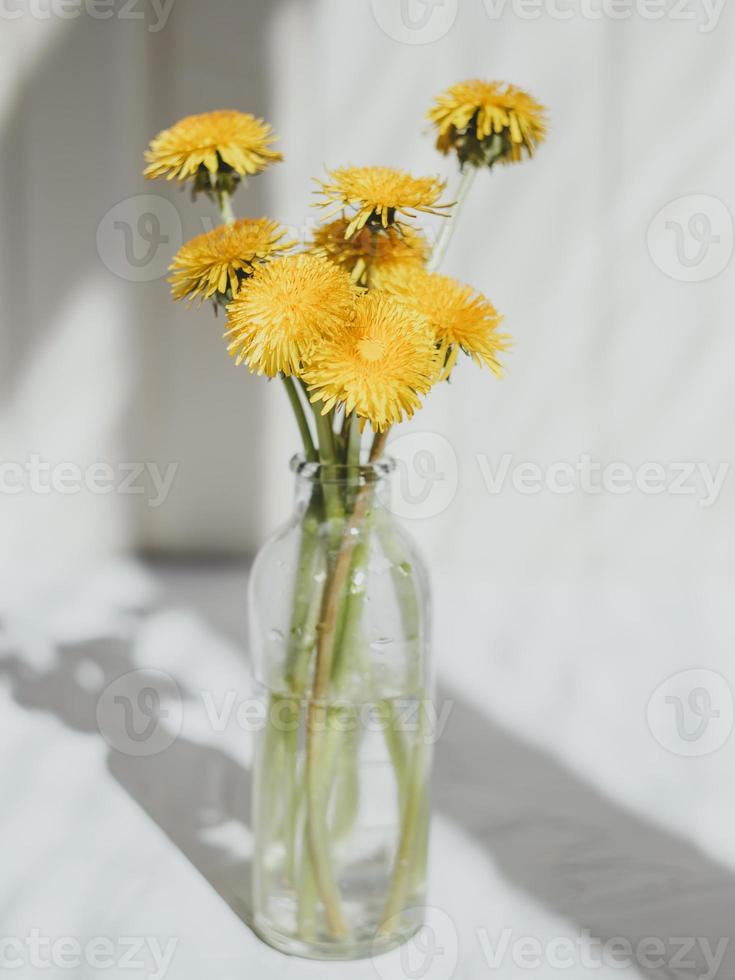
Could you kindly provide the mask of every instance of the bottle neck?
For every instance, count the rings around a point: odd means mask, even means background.
[[[396,466],[392,459],[383,459],[378,462],[350,466],[339,464],[308,463],[302,456],[296,456],[290,463],[296,479],[296,509],[301,514],[309,513],[326,518],[332,517],[342,519],[349,515],[359,500],[363,507],[368,503],[371,510],[380,505],[388,489],[388,483]]]

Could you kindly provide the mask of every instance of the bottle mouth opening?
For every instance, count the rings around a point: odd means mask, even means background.
[[[333,464],[307,461],[303,455],[297,454],[290,460],[290,467],[297,477],[315,483],[333,483],[355,485],[364,485],[376,483],[389,477],[396,470],[396,462],[393,458],[386,456],[375,462],[364,461],[357,465]]]

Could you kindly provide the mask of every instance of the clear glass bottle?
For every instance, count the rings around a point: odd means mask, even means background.
[[[263,700],[263,723],[258,735],[253,777],[254,869],[254,924],[261,937],[287,953],[323,959],[350,959],[370,955],[401,943],[420,927],[425,890],[431,745],[426,728],[426,699],[431,695],[428,656],[428,593],[426,572],[412,545],[385,505],[394,464],[388,461],[353,467],[320,465],[295,458],[296,506],[293,516],[259,551],[250,580],[250,619],[254,672]]]

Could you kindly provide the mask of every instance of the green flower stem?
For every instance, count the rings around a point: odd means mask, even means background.
[[[331,860],[330,839],[336,829],[345,833],[356,812],[357,788],[353,783],[346,785],[337,801],[337,823],[331,829],[327,823],[327,812],[335,768],[342,770],[351,763],[340,750],[341,734],[330,721],[329,701],[340,688],[345,671],[359,651],[361,643],[360,630],[364,592],[354,593],[349,589],[350,573],[366,564],[368,550],[365,539],[359,540],[354,532],[365,529],[372,489],[369,485],[358,488],[349,518],[345,523],[343,513],[337,513],[339,500],[329,499],[326,483],[324,489],[327,515],[342,527],[338,549],[329,567],[321,602],[313,682],[306,718],[305,790],[307,811],[304,855],[301,880],[306,888],[300,898],[298,918],[304,934],[310,929],[314,914],[314,890],[321,900],[328,929],[336,939],[345,935],[347,928],[343,916],[338,886]],[[328,465],[337,462],[331,416],[320,416],[315,411],[321,461]],[[388,433],[378,433],[374,439],[370,459],[375,462],[383,452]],[[290,792],[288,807],[291,812],[288,829],[295,839],[297,801]],[[410,788],[399,790],[399,795],[407,801],[403,817],[404,824],[409,813],[411,800]],[[394,759],[398,759],[401,745],[391,738]],[[350,746],[342,746],[357,751],[354,738]],[[397,772],[401,788],[406,780]],[[337,662],[335,658],[338,649],[342,651]]]
[[[308,836],[305,830],[304,837],[301,870],[298,893],[297,926],[299,936],[304,940],[308,941],[314,937],[316,932],[316,912],[318,895],[308,843]]]
[[[324,701],[310,700],[307,711],[306,786],[308,848],[319,895],[323,904],[327,927],[334,939],[346,936],[347,928],[342,911],[339,890],[331,860],[329,836],[326,815],[327,798],[322,783],[322,772],[328,709]]]
[[[293,888],[296,877],[296,839],[298,828],[298,816],[301,795],[299,791],[298,767],[298,752],[299,730],[301,719],[301,701],[294,700],[294,709],[293,726],[283,733],[284,751],[283,784],[283,794],[285,802],[285,809],[283,827],[283,839],[285,847],[285,878]]]
[[[338,547],[342,531],[344,516],[344,510],[341,502],[337,485],[327,472],[326,478],[322,483],[322,489],[325,503],[326,517],[329,529],[330,546],[334,548]],[[327,467],[333,467],[338,463],[333,426],[333,412],[322,414],[321,403],[318,402],[312,406],[314,414],[318,439],[320,462]]]
[[[407,892],[421,877],[423,870],[416,867],[415,855],[422,852],[421,839],[426,830],[426,818],[424,792],[424,745],[418,741],[410,754],[398,725],[394,707],[390,701],[381,702],[385,713],[384,735],[396,776],[401,828],[398,852],[390,886],[384,921],[398,913],[404,904]],[[356,813],[360,788],[348,779],[355,771],[354,754],[357,748],[355,739],[350,739],[341,731],[334,713],[340,709],[326,708],[321,723],[326,729],[320,744],[320,759],[322,806],[326,812],[335,774],[337,778],[334,823],[324,831],[333,839],[349,832]],[[360,654],[362,645],[361,616],[364,595],[363,591],[349,594],[344,628],[339,646],[338,668],[332,676],[332,697],[338,696],[344,682],[347,667],[353,667]],[[418,611],[412,589],[406,587],[406,577],[402,574],[401,587],[397,595],[408,636],[417,635]],[[302,916],[308,921],[309,904],[314,900],[308,891],[299,899],[306,907]],[[359,544],[355,550],[357,554],[353,567],[359,567],[366,557]],[[309,853],[305,858],[310,864],[312,860]]]
[[[399,724],[394,705],[391,700],[386,699],[381,703],[384,714],[384,731],[386,743],[396,777],[396,785],[399,804],[399,812],[402,818],[404,812],[407,793],[407,787],[406,783],[407,777],[408,753],[405,740],[399,728]]]
[[[313,406],[319,443],[319,454],[322,463],[332,465],[337,464],[337,458],[335,442],[335,436],[333,428],[333,416],[331,412],[324,414],[320,406],[322,404],[318,402]]]
[[[369,463],[376,463],[381,457],[385,449],[390,430],[389,428],[381,432],[377,432],[374,436],[369,459]]]
[[[345,459],[346,465],[350,467],[358,467],[360,463],[361,435],[359,417],[353,412],[346,420],[346,438],[347,442],[346,446]]]
[[[359,657],[363,640],[362,633],[362,620],[369,553],[369,537],[372,532],[372,520],[368,511],[360,525],[353,516],[351,523],[353,528],[361,531],[362,537],[354,547],[348,581],[347,592],[343,599],[344,623],[335,652],[332,669],[332,687],[339,691],[343,686],[348,670],[352,668]],[[408,603],[410,589],[402,570],[398,579],[399,568],[393,568],[392,574],[401,611],[405,635],[418,635],[418,610],[413,596],[414,609],[409,624],[402,610]],[[390,738],[389,750],[392,758],[398,758],[400,753],[399,741],[403,741],[400,732],[392,725],[390,733],[386,728],[386,737]],[[388,436],[387,432],[376,434],[371,452],[371,461],[375,462],[382,454]],[[366,485],[360,492],[368,502],[372,498],[373,488]],[[396,773],[400,795],[403,788],[403,778],[398,767]],[[395,546],[393,546],[393,560],[395,561]]]
[[[323,904],[328,927],[333,936],[339,938],[347,932],[342,914],[338,888],[331,863],[326,815],[327,798],[323,786],[323,762],[330,690],[330,676],[341,603],[347,583],[354,544],[345,534],[325,586],[320,621],[312,693],[307,709],[306,762],[307,825],[310,854],[319,893]],[[356,512],[361,500],[359,496],[355,506]]]
[[[352,663],[352,654],[359,639],[365,591],[364,586],[358,587],[360,581],[364,583],[367,573],[366,565],[369,552],[370,519],[369,508],[375,488],[366,483],[358,491],[345,535],[351,535],[352,557],[347,582],[348,588],[343,597],[343,634],[339,638],[332,670],[334,684],[339,686],[346,670]],[[383,454],[389,431],[375,433],[369,459],[371,464],[377,462]],[[354,417],[350,428],[351,444],[357,446],[352,450],[359,462],[359,421]],[[352,465],[348,456],[348,465]]]
[[[345,412],[342,418],[341,424],[337,427],[339,431],[337,439],[339,449],[338,452],[346,461],[346,451],[348,436],[352,415]]]
[[[347,594],[342,600],[340,623],[333,661],[331,688],[333,701],[343,695],[352,677],[357,675],[365,679],[369,678],[370,662],[362,625],[362,613],[365,595],[364,580],[360,582],[353,578],[359,570],[363,569],[367,560],[368,547],[365,535],[369,534],[370,520],[369,514],[363,523],[362,538],[354,548]],[[333,819],[331,831],[334,840],[346,836],[352,827],[358,811],[360,791],[357,757],[359,748],[359,737],[354,730],[346,731],[332,724],[327,735],[328,748],[325,754],[337,760],[327,777],[330,783],[334,781]],[[339,706],[335,704],[334,709],[339,719]],[[356,723],[357,719],[353,717],[351,722]]]
[[[355,546],[350,574],[350,583],[345,603],[344,627],[335,652],[332,675],[332,689],[340,693],[350,672],[360,660],[365,661],[364,640],[362,628],[362,618],[365,596],[365,588],[360,573],[365,576],[369,552],[368,535],[373,531],[371,518],[369,513],[363,525],[363,539]],[[377,531],[385,555],[392,562],[391,576],[401,618],[403,635],[409,639],[414,649],[408,659],[414,662],[420,639],[420,612],[415,593],[411,566],[405,562],[392,534],[378,520]],[[406,800],[409,794],[410,760],[406,741],[400,729],[394,705],[388,698],[380,703],[384,716],[384,737],[395,773],[400,815],[403,820]],[[416,686],[421,687],[420,678],[416,678]],[[408,686],[412,691],[415,685],[410,681]],[[363,667],[367,675],[369,662]]]
[[[257,813],[257,829],[260,845],[255,855],[258,866],[257,879],[267,895],[269,884],[264,880],[270,875],[266,858],[271,843],[278,835],[280,828],[280,802],[282,798],[280,783],[280,773],[282,768],[284,747],[280,733],[271,725],[280,701],[279,695],[271,694],[268,703],[269,714],[267,718],[259,765],[261,776],[256,799]]]
[[[343,677],[352,660],[351,654],[359,637],[365,593],[364,585],[357,587],[361,579],[364,584],[368,556],[370,527],[369,508],[374,490],[368,483],[357,490],[348,525],[345,529],[345,544],[351,548],[352,554],[347,580],[347,588],[342,597],[343,632],[340,636],[332,669],[334,685],[340,687]],[[359,420],[354,416],[349,429],[348,465],[358,465],[360,443]],[[375,434],[370,454],[370,463],[376,462],[383,452],[388,432]]]
[[[285,754],[282,775],[282,792],[285,802],[284,832],[283,837],[285,849],[285,874],[289,883],[294,884],[296,873],[296,839],[298,831],[298,816],[301,804],[301,789],[298,771],[299,765],[298,751],[302,704],[311,652],[314,646],[319,609],[318,592],[314,578],[315,571],[319,564],[319,541],[314,532],[304,527],[294,604],[294,609],[286,663],[286,680],[289,688],[293,693],[293,723],[281,736],[284,742]]]
[[[333,705],[328,709],[325,733],[320,761],[322,790],[325,810],[329,809],[332,815],[327,833],[331,845],[348,834],[354,824],[359,806],[359,781],[357,761],[358,738],[354,732],[344,732],[339,722],[339,714],[345,709]],[[300,938],[307,939],[313,935],[317,900],[320,896],[313,870],[312,852],[309,834],[309,824],[307,819],[304,835],[300,881],[301,885],[298,895],[297,922]]]
[[[333,656],[355,548],[357,543],[354,531],[362,526],[370,501],[370,485],[364,485],[358,490],[350,517],[345,524],[340,544],[325,585],[320,619],[311,698],[307,709],[306,738],[306,783],[308,839],[314,873],[329,929],[336,938],[345,935],[346,927],[342,914],[339,893],[331,863],[326,820],[326,799],[320,777],[320,760],[324,746]],[[322,458],[334,457],[331,417],[326,422],[317,420]],[[375,438],[371,452],[371,462],[376,460],[382,451],[387,433]],[[327,500],[327,513],[331,502]]]
[[[284,824],[285,869],[286,879],[291,885],[296,885],[296,855],[300,813],[303,800],[303,784],[299,772],[299,731],[302,715],[302,703],[307,685],[309,668],[317,634],[318,621],[321,605],[321,587],[317,574],[324,567],[324,558],[316,520],[307,515],[302,532],[302,544],[294,600],[293,622],[287,655],[286,680],[289,688],[293,693],[299,723],[284,734],[286,753],[283,777],[283,794],[285,799],[286,817]],[[309,895],[298,888],[299,909]],[[313,890],[313,874],[309,869],[309,879]]]
[[[419,833],[422,823],[422,815],[425,808],[425,774],[424,757],[425,751],[423,726],[420,726],[417,739],[412,754],[409,769],[409,776],[397,854],[379,932],[392,932],[391,921],[404,907],[408,889],[414,876],[413,858],[419,843]]]
[[[348,732],[340,732],[340,750],[336,756],[333,817],[331,831],[333,838],[338,841],[345,838],[350,832],[358,815],[360,792],[359,775],[357,761],[359,742],[359,732],[354,728]],[[357,726],[357,720],[353,716],[353,724]]]
[[[295,853],[298,815],[301,801],[300,781],[298,774],[298,746],[301,717],[301,701],[306,687],[310,656],[314,646],[320,601],[317,573],[323,561],[319,533],[320,501],[316,495],[308,505],[301,522],[301,536],[295,586],[291,604],[291,617],[284,672],[286,686],[292,697],[292,724],[284,731],[278,731],[268,722],[265,735],[266,753],[270,752],[269,743],[279,742],[283,744],[283,763],[280,775],[282,781],[281,796],[285,804],[282,839],[285,847],[285,875],[289,883],[295,884]],[[282,699],[282,694],[271,693],[268,705],[270,719],[275,717],[275,709]]]
[[[227,191],[222,190],[218,192],[217,197],[219,210],[223,223],[227,225],[232,225],[235,221],[235,216],[232,205],[231,196]]]
[[[384,554],[391,564],[391,577],[401,619],[403,636],[410,642],[411,649],[406,658],[412,666],[419,666],[418,659],[420,648],[420,608],[417,601],[412,566],[404,560],[404,555],[396,544],[395,537],[384,523],[378,521],[377,532]],[[408,790],[407,781],[410,775],[409,756],[405,738],[399,729],[394,706],[390,701],[385,701],[385,709],[388,715],[385,731],[386,742],[395,772],[401,816],[403,817]],[[411,678],[407,684],[408,690],[423,689],[423,678]]]
[[[340,556],[349,551],[348,565],[344,573],[344,583],[340,595],[343,635],[337,634],[339,641],[331,668],[335,685],[341,685],[343,676],[351,661],[350,652],[354,649],[360,628],[364,598],[364,588],[355,588],[360,573],[366,574],[365,566],[369,552],[368,541],[370,530],[369,525],[369,509],[374,489],[370,484],[364,484],[357,490],[350,516],[345,526]],[[383,453],[388,434],[387,430],[374,436],[369,459],[370,463],[375,463]],[[359,436],[359,424],[356,419],[352,422]],[[359,440],[355,439],[357,443],[359,455]]]
[[[414,858],[406,889],[413,891],[422,885],[426,878],[428,853],[428,841],[430,817],[429,806],[429,798],[426,772],[424,772],[424,784],[421,796],[420,814],[416,826],[417,854]]]
[[[435,242],[428,264],[429,272],[435,272],[443,260],[453,236],[457,220],[474,182],[477,172],[477,168],[470,164],[466,164],[462,172],[457,194],[456,204],[452,212],[443,223],[440,233]]]
[[[296,840],[298,829],[298,816],[302,796],[298,770],[299,725],[301,718],[301,702],[305,693],[311,656],[316,640],[318,621],[321,605],[321,591],[318,573],[323,569],[324,559],[319,531],[318,505],[311,501],[302,520],[299,556],[292,608],[292,618],[286,660],[285,676],[288,689],[293,692],[299,723],[285,734],[286,750],[283,791],[286,801],[287,813],[284,836],[286,876],[289,882],[295,883]]]
[[[303,551],[298,572],[295,601],[299,608],[295,611],[287,655],[286,680],[289,688],[297,697],[302,698],[305,694],[312,651],[316,642],[322,599],[319,577],[325,570],[325,562],[321,541],[317,532],[311,533],[305,532],[302,544]]]
[[[357,766],[353,754],[356,748],[355,738],[348,733],[344,734],[335,722],[335,716],[343,709],[333,707],[329,709],[328,723],[321,765],[325,803],[328,808],[333,786],[335,798],[334,817],[328,831],[331,839],[335,840],[348,832],[354,822],[358,807],[359,793]],[[304,836],[297,915],[297,925],[300,938],[307,940],[314,937],[315,930],[317,901],[319,897],[314,874],[307,826]]]
[[[282,375],[282,381],[289,399],[301,437],[306,459],[310,462],[317,462],[318,454],[314,444],[311,432],[301,400],[292,377]]]
[[[364,573],[368,550],[367,543],[364,539],[355,545],[347,583],[347,593],[343,598],[343,623],[339,641],[336,647],[332,667],[332,684],[338,691],[343,685],[346,672],[353,662],[353,655],[361,637],[362,614],[365,595],[364,584],[359,583],[360,573]],[[363,535],[369,532],[363,529]]]
[[[406,750],[405,742],[400,732],[386,727],[386,734],[390,739],[388,746],[395,769],[401,813],[401,831],[396,859],[389,888],[389,894],[383,916],[384,927],[389,931],[389,921],[403,908],[408,890],[423,876],[423,860],[418,867],[414,855],[425,851],[423,841],[428,831],[428,814],[426,808],[425,777],[425,751],[424,736],[425,712],[421,709],[419,729],[410,759]],[[401,615],[404,636],[412,638],[418,648],[420,636],[420,612],[413,583],[413,569],[399,560],[401,555],[389,530],[381,526],[378,531],[383,549],[392,564],[393,584]],[[426,682],[422,676],[418,689],[425,690]]]
[[[401,617],[403,635],[412,639],[415,646],[419,643],[420,609],[417,599],[414,581],[413,568],[410,563],[404,560],[404,554],[396,544],[394,535],[390,532],[390,528],[382,522],[378,522],[377,533],[386,558],[391,562],[391,575]]]

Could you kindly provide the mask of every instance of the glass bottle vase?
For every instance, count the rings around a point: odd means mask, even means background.
[[[253,772],[254,868],[253,920],[256,930],[268,943],[288,953],[322,959],[350,959],[375,954],[407,940],[422,924],[429,815],[427,789],[432,750],[426,727],[426,700],[430,695],[427,574],[410,541],[394,520],[388,505],[393,464],[388,460],[361,466],[325,466],[296,458],[291,464],[296,476],[296,506],[290,521],[259,550],[250,580],[250,623],[255,679],[263,704]]]

